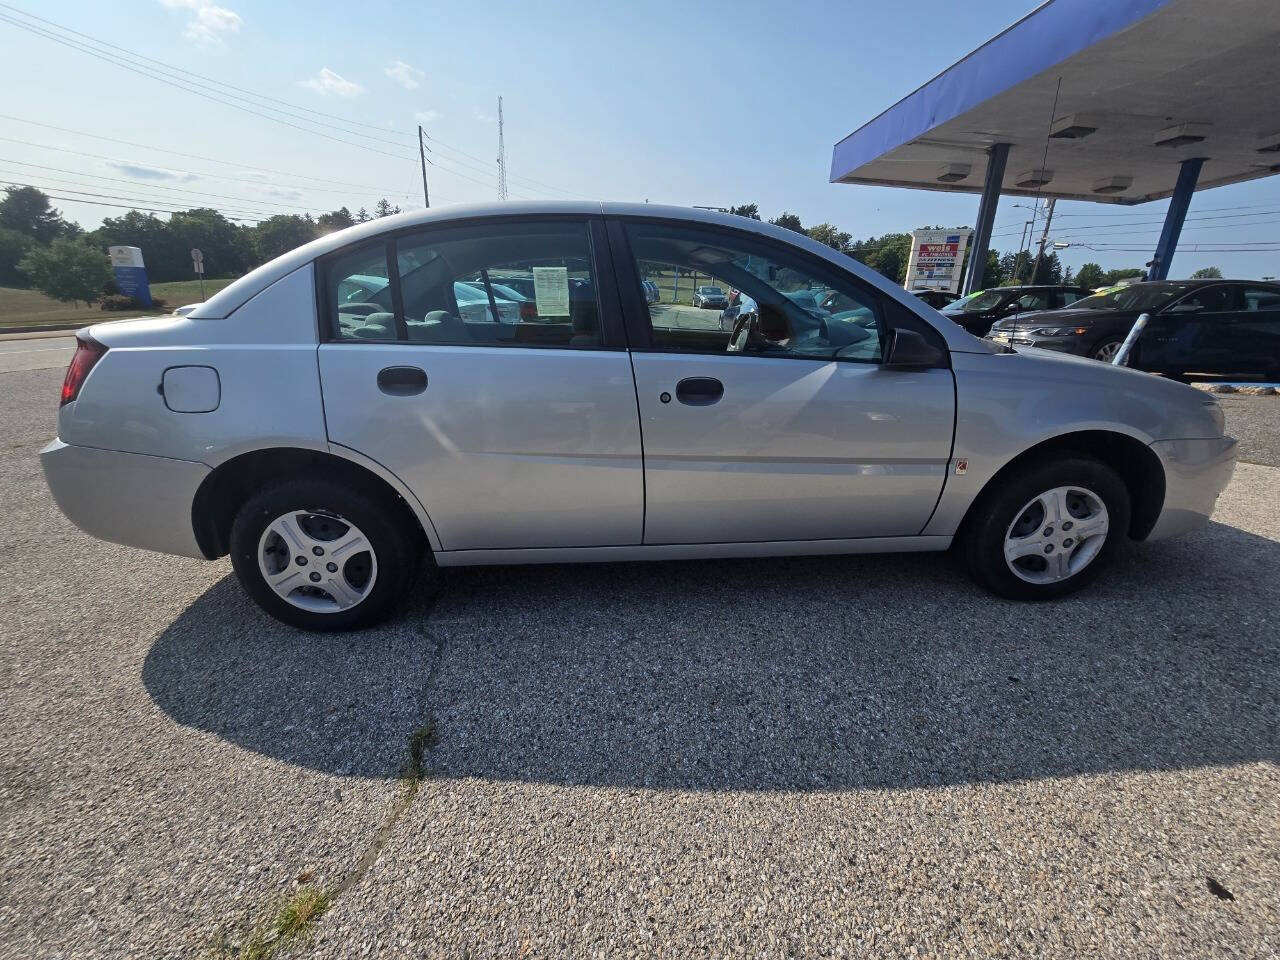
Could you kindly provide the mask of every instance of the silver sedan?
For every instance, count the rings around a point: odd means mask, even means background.
[[[57,438],[41,455],[49,485],[64,514],[92,535],[151,550],[212,559],[228,554],[246,591],[272,616],[311,630],[351,629],[390,615],[413,578],[453,565],[925,551],[952,547],[980,585],[1008,598],[1041,599],[1064,595],[1101,574],[1119,541],[1160,539],[1204,524],[1234,468],[1235,444],[1212,397],[1155,376],[1034,349],[1010,350],[972,337],[909,293],[827,246],[767,224],[706,212],[646,205],[507,204],[402,214],[331,234],[258,268],[187,314],[96,325],[83,330],[62,391]],[[726,330],[687,310],[650,308],[642,277],[708,275],[749,304]],[[813,289],[837,294],[838,311],[802,302]]]

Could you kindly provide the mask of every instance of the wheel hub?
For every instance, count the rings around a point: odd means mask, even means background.
[[[1109,529],[1109,516],[1104,503],[1098,495],[1084,487],[1065,486],[1046,491],[1030,501],[1019,510],[1006,532],[1004,547],[1006,563],[1013,573],[1026,582],[1041,584],[1060,582],[1078,574],[1094,560],[1104,545]]]
[[[266,583],[280,597],[295,607],[312,612],[331,613],[349,609],[363,601],[374,587],[377,574],[376,555],[368,538],[351,522],[335,514],[311,510],[285,513],[268,524],[259,540],[258,557],[259,569]]]

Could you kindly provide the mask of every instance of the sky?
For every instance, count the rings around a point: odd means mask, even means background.
[[[0,77],[8,94],[0,105],[0,181],[40,185],[67,217],[89,228],[127,208],[211,206],[251,221],[270,214],[370,208],[384,195],[407,210],[423,206],[415,126],[424,124],[434,165],[428,168],[432,205],[496,199],[497,101],[502,96],[510,197],[516,199],[601,199],[716,206],[755,202],[766,219],[791,210],[807,225],[827,221],[860,238],[924,226],[973,224],[977,196],[828,183],[832,146],[839,140],[1035,7],[1035,0],[917,0],[909,6],[879,2],[595,2],[342,3],[270,4],[241,0],[66,0],[56,3],[0,2]],[[1215,264],[1231,277],[1280,276],[1280,253],[1198,253],[1192,244],[1273,240],[1280,203],[1280,177],[1197,192],[1170,276]],[[1094,223],[1143,250],[1154,249],[1167,200],[1130,208],[1060,201],[1050,236],[1078,242],[1058,253],[1065,265],[1141,266],[1150,253],[1102,253],[1078,247],[1083,227]],[[220,102],[208,91],[181,89],[103,59],[126,51],[218,81]],[[1033,200],[1005,197],[998,212],[992,246],[1017,250]],[[80,45],[80,50],[20,28],[7,21],[17,19]],[[1196,222],[1226,208],[1259,214]],[[80,38],[18,14],[18,10],[83,34]],[[292,114],[268,120],[267,104]]]

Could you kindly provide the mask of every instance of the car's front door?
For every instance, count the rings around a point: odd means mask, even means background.
[[[616,287],[600,219],[490,219],[473,225],[426,227],[330,256],[319,263],[322,336],[319,361],[329,439],[379,462],[405,482],[422,502],[445,550],[623,545],[641,543],[643,512],[642,462],[633,380],[618,313]],[[344,280],[372,274],[384,278],[383,288],[365,303],[349,303],[342,295]]]
[[[927,523],[941,491],[951,455],[955,386],[950,368],[895,370],[882,365],[882,347],[892,315],[937,337],[924,321],[835,268],[792,247],[746,233],[675,223],[620,221],[611,226],[617,263],[632,262],[636,273],[622,280],[645,453],[646,512],[644,541],[649,544],[816,540],[917,535]],[[696,271],[742,292],[745,306],[729,331],[681,303],[644,305],[639,276],[667,278]]]
[[[1239,288],[1233,284],[1219,283],[1196,288],[1163,308],[1149,320],[1147,329],[1143,333],[1139,349],[1140,365],[1145,369],[1179,373],[1195,371],[1202,372],[1219,372],[1231,370],[1233,361],[1228,330],[1231,318],[1237,311]]]

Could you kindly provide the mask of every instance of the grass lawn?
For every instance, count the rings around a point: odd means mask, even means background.
[[[126,318],[132,314],[124,312],[103,311],[97,308],[56,301],[33,290],[0,287],[0,332],[15,329],[33,330],[70,328],[98,321]],[[165,300],[168,310],[201,300],[198,280],[150,284],[152,296]],[[206,298],[231,283],[229,279],[204,281]],[[160,313],[164,311],[137,311],[133,316]]]

